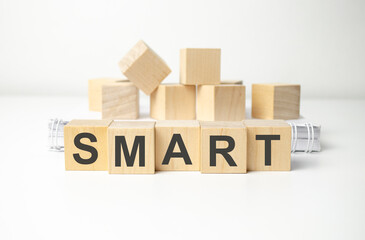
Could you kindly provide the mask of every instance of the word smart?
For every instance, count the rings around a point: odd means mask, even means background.
[[[245,173],[249,171],[290,171],[291,133],[291,126],[284,121],[280,120],[249,120],[229,122],[213,121],[179,120],[149,121],[124,121],[102,120],[72,120],[64,127],[65,165],[66,170],[86,170],[93,171],[98,170],[107,171],[111,174],[152,174],[156,171],[199,171],[203,173]]]

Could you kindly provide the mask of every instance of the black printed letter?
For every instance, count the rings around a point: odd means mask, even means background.
[[[183,158],[186,165],[192,165],[192,163],[180,134],[173,134],[173,136],[169,145],[165,156],[163,160],[162,165],[168,165],[171,158]],[[173,152],[176,143],[178,144],[180,151],[181,152]]]
[[[265,166],[271,166],[271,140],[280,140],[280,135],[256,135],[256,140],[265,140]]]
[[[222,155],[226,160],[228,162],[229,166],[237,166],[233,159],[228,153],[229,152],[230,152],[234,149],[235,145],[235,142],[233,138],[229,136],[210,136],[210,166],[216,166],[216,154],[218,153]],[[228,143],[228,147],[226,148],[217,149],[216,146],[216,142],[218,141],[225,141]]]
[[[98,154],[97,150],[93,147],[89,145],[86,145],[80,142],[82,138],[87,138],[91,141],[89,142],[97,142],[97,140],[94,134],[83,132],[85,133],[80,133],[74,137],[74,145],[79,149],[90,152],[91,153],[91,157],[88,159],[84,159],[80,157],[80,154],[73,154],[73,156],[76,162],[77,162],[80,164],[90,164],[94,163],[97,159],[98,158]]]
[[[144,168],[145,164],[145,136],[136,136],[133,145],[132,150],[130,155],[128,149],[126,142],[125,136],[115,136],[115,166],[120,168],[121,164],[121,145],[123,150],[123,151],[126,162],[127,167],[133,167],[135,160],[135,158],[137,153],[137,149],[139,146],[139,166]]]

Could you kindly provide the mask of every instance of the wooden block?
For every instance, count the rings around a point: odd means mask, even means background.
[[[114,174],[153,174],[155,171],[155,130],[154,128],[155,122],[131,121],[114,121],[108,129],[108,149],[109,173]]]
[[[137,119],[139,115],[139,91],[137,87],[133,83],[129,82],[122,83],[116,83],[104,84],[102,87],[102,119]]]
[[[245,86],[241,85],[204,85],[198,86],[197,95],[197,107],[196,111],[198,120],[209,121],[240,121],[245,119]]]
[[[156,136],[156,170],[179,171],[198,171],[200,168],[200,125],[198,121],[194,120],[188,120],[186,121],[157,121],[155,126]]]
[[[127,82],[129,81],[125,79],[111,78],[98,78],[96,79],[90,79],[88,82],[88,91],[89,105],[89,109],[90,111],[94,111],[101,112],[102,108],[102,87],[104,84],[122,82]]]
[[[196,87],[176,84],[161,85],[151,94],[150,99],[150,114],[152,118],[160,120],[194,120],[196,111],[195,107],[196,91]]]
[[[247,155],[248,169],[250,171],[290,171],[291,151],[291,128],[289,124],[282,120],[245,120],[244,123],[247,128],[247,146],[249,150]]]
[[[141,90],[146,94],[149,95],[157,88],[161,81],[167,77],[171,71],[167,65],[147,44],[140,40],[119,62],[119,66],[123,74],[131,81]]]
[[[236,85],[243,85],[243,81],[241,80],[221,80],[220,84]]]
[[[296,84],[252,84],[252,117],[262,119],[296,119],[300,117],[300,85]]]
[[[200,122],[201,126],[201,173],[247,173],[247,132],[243,122]]]
[[[107,130],[112,121],[110,120],[71,120],[64,128],[65,170],[72,170],[108,170],[107,149]]]
[[[212,85],[220,83],[220,76],[221,54],[221,49],[212,49],[192,48],[180,49],[180,83],[186,85]]]

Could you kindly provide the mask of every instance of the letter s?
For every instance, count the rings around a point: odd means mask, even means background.
[[[80,157],[80,154],[73,154],[73,156],[76,162],[77,162],[80,164],[90,164],[94,163],[97,159],[98,158],[98,154],[97,150],[93,147],[92,146],[81,143],[81,139],[83,138],[87,138],[91,141],[89,142],[97,142],[97,140],[94,134],[83,132],[85,133],[80,133],[74,137],[74,144],[77,148],[91,153],[91,157],[88,159],[84,159]]]

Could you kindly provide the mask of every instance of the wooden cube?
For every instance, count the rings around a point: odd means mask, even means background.
[[[90,111],[94,111],[101,112],[102,108],[102,86],[105,84],[121,82],[128,82],[128,80],[115,78],[98,78],[96,79],[90,79],[88,82],[88,89],[89,109]]]
[[[110,120],[71,120],[64,128],[64,138],[65,160],[65,170],[108,170],[107,149],[107,130],[112,121]]]
[[[201,126],[201,173],[247,173],[247,132],[243,122],[200,122]]]
[[[109,173],[114,174],[153,174],[155,171],[155,130],[154,128],[155,122],[131,121],[114,121],[108,129],[108,149]]]
[[[247,155],[248,169],[250,171],[290,171],[291,151],[291,128],[289,124],[282,120],[245,120],[244,123],[247,128],[247,146],[249,150]]]
[[[300,116],[300,85],[296,84],[252,84],[252,117],[260,119],[298,119]]]
[[[146,94],[149,95],[157,88],[161,81],[167,77],[171,71],[165,62],[148,46],[143,41],[139,41],[119,62],[119,66],[123,74],[131,81],[141,90]]]
[[[139,91],[137,87],[133,83],[129,82],[122,83],[116,83],[104,84],[102,87],[102,119],[137,119],[139,115]]]
[[[219,84],[220,82],[221,51],[221,49],[212,49],[192,48],[180,49],[180,83],[186,85],[204,85]]]
[[[196,111],[198,120],[209,121],[240,121],[245,119],[245,86],[241,85],[204,85],[198,86],[197,93],[197,107]]]
[[[199,121],[193,120],[181,121],[157,121],[155,126],[156,138],[156,170],[181,171],[198,171],[200,168],[200,126]]]
[[[195,111],[196,87],[176,84],[161,85],[151,94],[150,99],[150,114],[152,118],[160,120],[195,120]]]
[[[241,80],[221,80],[220,84],[236,85],[243,85],[243,81]]]

